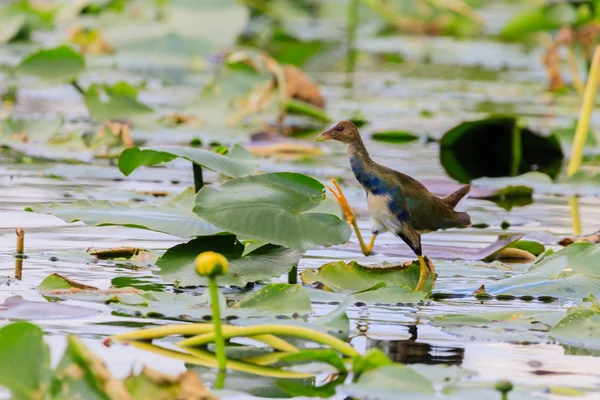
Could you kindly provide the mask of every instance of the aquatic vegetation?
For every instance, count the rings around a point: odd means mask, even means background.
[[[1,275],[0,397],[31,398],[291,398],[296,397],[394,399],[520,399],[598,395],[598,335],[598,157],[594,107],[597,64],[593,56],[594,10],[585,4],[416,0],[291,0],[108,0],[59,1],[20,0],[0,4],[0,255]],[[365,145],[378,163],[416,178],[434,195],[446,199],[468,182],[472,189],[455,210],[470,214],[473,226],[423,234],[423,251],[436,267],[418,292],[421,268],[412,249],[388,234],[378,236],[375,248],[360,244],[355,233],[367,234],[371,225],[364,195],[341,144],[311,142],[329,122],[347,120],[360,128]],[[545,72],[537,57],[545,51],[545,63],[563,76],[555,55],[565,56],[576,91],[546,92]],[[196,265],[199,253],[218,253],[228,260],[218,277],[207,276],[209,264]],[[344,211],[325,188],[333,177],[345,195]],[[528,39],[555,34],[540,49]]]

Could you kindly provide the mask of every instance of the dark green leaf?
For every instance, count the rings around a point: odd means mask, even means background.
[[[41,80],[51,83],[57,83],[68,82],[76,79],[85,69],[85,63],[83,57],[69,46],[62,46],[51,49],[46,49],[40,50],[26,57],[17,67],[17,72],[26,75],[34,76]]]

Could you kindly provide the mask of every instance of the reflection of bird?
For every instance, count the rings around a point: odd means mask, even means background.
[[[340,204],[357,235],[363,253],[368,256],[371,252],[376,236],[388,230],[403,240],[418,256],[420,267],[420,275],[416,290],[422,290],[429,274],[434,272],[432,263],[422,257],[421,234],[435,230],[470,225],[470,216],[465,212],[457,212],[453,209],[470,190],[470,185],[466,185],[447,197],[440,198],[432,194],[419,182],[411,177],[376,163],[371,159],[355,126],[350,121],[342,121],[317,137],[314,141],[337,140],[347,145],[351,166],[356,178],[366,191],[368,207],[373,221],[372,236],[369,244],[365,245],[357,225],[354,214],[336,181],[332,180],[336,190],[329,188]]]

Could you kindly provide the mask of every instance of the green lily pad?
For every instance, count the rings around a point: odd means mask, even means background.
[[[288,284],[284,283],[276,283],[264,286],[263,288],[246,296],[231,307],[236,308],[246,308],[257,309],[277,314],[310,313],[312,309],[310,298],[305,288],[299,285]]]
[[[343,360],[337,352],[331,349],[304,349],[299,352],[286,355],[279,359],[278,364],[289,365],[306,364],[308,363],[319,362],[328,364],[334,367],[338,372],[343,373],[347,371]]]
[[[558,3],[549,5],[545,4],[527,9],[519,13],[507,22],[500,34],[505,38],[514,39],[521,39],[525,36],[540,32],[557,30],[563,26],[571,25],[577,19],[577,13],[574,7],[566,3],[562,4]]]
[[[42,49],[27,56],[17,67],[17,72],[21,74],[34,76],[43,81],[50,83],[56,83],[69,82],[75,80],[85,69],[85,61],[81,54],[67,46],[61,46],[51,49]]]
[[[541,295],[562,298],[580,299],[590,294],[600,295],[600,274],[596,266],[600,260],[600,246],[586,243],[576,243],[544,257],[529,268],[524,274],[494,282],[486,283],[486,292],[492,295],[504,294],[518,296],[537,296]]]
[[[556,311],[512,310],[514,311],[484,312],[469,314],[448,314],[434,317],[430,322],[435,326],[440,326],[444,331],[456,336],[482,340],[491,340],[503,342],[531,342],[536,343],[548,341],[548,330],[565,316],[563,311]]]
[[[86,91],[84,95],[84,100],[87,108],[92,118],[99,122],[103,122],[109,120],[130,120],[153,113],[153,109],[137,100],[137,90],[127,83],[122,81],[111,86],[107,85],[93,84]]]
[[[600,306],[594,296],[592,296],[593,303],[591,307],[584,306],[580,306],[569,309],[565,318],[561,320],[554,326],[550,329],[550,335],[555,338],[566,344],[579,346],[583,346],[587,348],[600,349]]]
[[[472,182],[478,187],[488,189],[499,189],[507,187],[509,185],[518,185],[522,187],[528,187],[538,194],[548,194],[566,196],[572,195],[585,196],[600,196],[600,175],[583,171],[579,171],[572,176],[555,182],[548,175],[538,172],[529,172],[515,177],[507,178],[480,178]]]
[[[516,117],[491,117],[481,120],[464,122],[445,133],[440,142],[440,160],[448,175],[461,182],[467,183],[474,179],[482,177],[499,177],[514,176],[535,170],[545,173],[552,177],[557,177],[564,156],[558,139],[553,135],[545,136],[519,125]],[[513,181],[512,185],[519,184]]]
[[[166,251],[164,255],[158,259],[157,264],[161,269],[157,274],[161,276],[167,281],[172,282],[176,281],[183,285],[208,285],[208,279],[197,274],[194,263],[197,255],[205,251],[214,251],[224,255],[229,261],[228,274],[219,277],[218,282],[222,285],[230,285],[243,287],[248,283],[278,277],[288,272],[293,266],[297,264],[302,254],[300,251],[269,244],[262,246],[243,256],[245,247],[231,235],[219,235],[195,239],[187,243],[178,245]]]
[[[19,32],[26,26],[26,20],[25,16],[21,15],[0,15],[0,43],[4,44],[9,42],[13,39],[18,36]]]
[[[412,289],[418,284],[420,267],[416,264],[412,264],[407,267],[401,266],[383,266],[371,267],[363,266],[353,261],[349,263],[338,261],[325,264],[317,270],[306,270],[301,273],[302,279],[305,284],[320,282],[331,290],[338,292],[354,292],[367,290],[383,282],[387,286],[382,293],[387,294],[393,293],[396,300],[403,298],[410,300],[423,297]],[[358,295],[367,298],[375,296],[380,299],[380,295],[373,294],[382,289],[378,289],[372,293],[366,292]],[[424,293],[431,292],[432,279],[430,278],[424,289]]]
[[[379,368],[366,372],[360,377],[356,383],[348,384],[339,387],[338,390],[347,395],[358,398],[366,398],[374,400],[387,400],[398,399],[399,392],[408,398],[420,398],[419,396],[429,395],[433,397],[435,390],[431,381],[419,373],[401,364],[384,365]]]
[[[17,119],[11,117],[1,122],[0,127],[0,142],[10,145],[14,140],[30,143],[46,143],[56,134],[63,124],[63,119],[58,117],[54,118],[30,119]],[[15,139],[12,135],[21,136],[23,137]]]
[[[239,161],[229,156],[225,156],[212,151],[195,148],[172,146],[154,146],[142,148],[135,147],[124,150],[121,154],[118,165],[121,172],[127,176],[129,175],[140,166],[151,166],[171,161],[178,157],[186,159],[196,164],[213,171],[232,177],[241,177],[254,173],[255,167],[251,164],[243,161]]]
[[[28,322],[18,322],[0,328],[0,378],[0,384],[12,392],[13,398],[26,399],[43,398],[51,378],[49,349],[43,340],[43,331],[38,327]]]
[[[139,206],[100,200],[98,201],[79,200],[72,203],[33,204],[24,210],[28,211],[53,215],[69,223],[77,221],[81,221],[90,226],[101,226],[114,225],[146,229],[182,237],[208,236],[222,232],[222,230],[203,220],[182,205],[167,203],[160,206],[146,205]]]
[[[325,199],[324,185],[305,175],[294,173],[270,173],[261,175],[244,177],[230,180],[218,187],[205,185],[198,193],[194,210],[200,217],[211,223],[239,236],[266,241],[275,244],[301,250],[305,250],[315,245],[329,246],[346,242],[351,234],[348,224],[333,215],[310,212]]]
[[[372,134],[372,140],[379,141],[389,143],[406,143],[414,141],[419,139],[419,136],[409,132],[403,131],[390,131],[386,132],[377,132]]]

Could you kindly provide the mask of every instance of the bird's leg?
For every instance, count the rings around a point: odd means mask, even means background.
[[[415,289],[417,291],[421,291],[424,287],[430,274],[435,276],[435,268],[433,264],[428,257],[419,255],[418,258],[420,266],[419,280]]]
[[[377,234],[373,233],[370,240],[367,246],[364,241],[356,220],[356,217],[354,212],[350,206],[341,188],[335,179],[336,178],[331,178],[331,181],[334,187],[326,186],[327,188],[332,194],[335,197],[346,216],[349,224],[352,226],[356,234],[360,244],[361,250],[365,256],[369,256],[371,254],[372,250]]]

